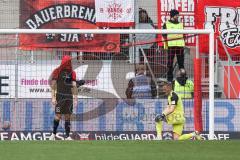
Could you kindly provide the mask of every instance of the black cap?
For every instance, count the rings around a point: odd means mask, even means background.
[[[176,10],[174,9],[170,11],[170,16],[171,18],[177,15],[179,15],[179,12]]]

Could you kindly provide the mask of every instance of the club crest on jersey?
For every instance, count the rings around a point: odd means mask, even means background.
[[[172,105],[176,105],[175,101],[172,101],[171,103]]]

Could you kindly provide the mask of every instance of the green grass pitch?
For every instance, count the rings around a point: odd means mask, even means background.
[[[204,159],[217,160],[221,159],[224,160],[236,160],[240,158],[239,150],[240,148],[240,140],[234,141],[0,141],[0,159],[3,160],[159,160],[157,159],[166,160],[200,160]]]

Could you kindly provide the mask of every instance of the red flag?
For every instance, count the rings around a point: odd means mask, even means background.
[[[221,1],[223,0],[199,0],[198,3],[197,11],[196,15],[197,21],[197,28],[200,29],[214,29],[215,33],[215,36],[216,40],[219,36],[220,40],[218,44],[218,47],[220,55],[225,55],[224,47],[226,47],[227,51],[232,55],[239,55],[240,53],[240,43],[239,26],[238,28],[240,21],[239,22],[240,9],[239,11],[240,2],[235,0]],[[209,51],[209,41],[208,37],[204,36],[200,36],[200,51],[203,52],[208,53]]]

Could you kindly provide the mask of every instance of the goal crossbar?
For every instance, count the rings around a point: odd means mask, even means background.
[[[141,33],[148,34],[209,34],[214,33],[214,31],[210,29],[202,29],[194,30],[190,29],[182,30],[170,30],[152,29],[0,29],[0,34],[35,34],[54,33],[70,33],[85,34],[89,33],[98,34],[143,34]]]

